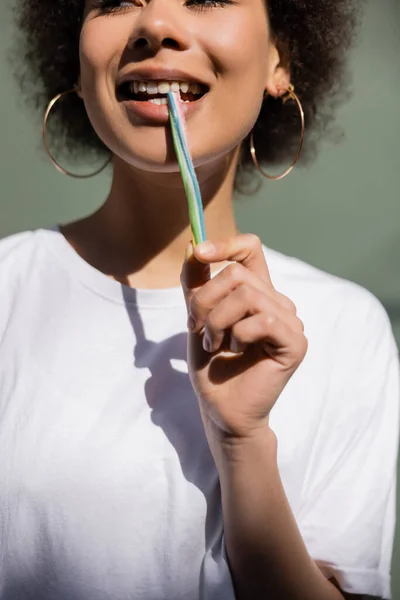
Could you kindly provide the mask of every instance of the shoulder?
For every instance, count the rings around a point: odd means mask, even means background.
[[[22,266],[26,263],[30,262],[34,259],[38,252],[43,250],[45,238],[51,236],[51,229],[37,229],[33,230],[26,230],[21,232],[15,233],[0,239],[0,274],[4,273],[8,270],[17,268],[18,272],[18,265]]]
[[[397,347],[395,342],[389,317],[386,310],[379,299],[370,291],[356,283],[323,271],[299,259],[285,255],[264,246],[264,253],[271,272],[271,278],[277,290],[291,298],[296,305],[300,316],[311,333],[316,329],[319,333],[326,332],[332,341],[339,340],[348,347],[358,348],[362,345],[368,347],[371,354],[383,343],[393,355],[397,353]]]
[[[44,229],[38,229],[36,230],[28,230],[13,234],[0,239],[0,285],[2,300],[2,308],[3,310],[8,298],[12,303],[12,299],[23,287],[27,287],[35,278],[37,267],[44,264],[45,242],[46,235],[49,235],[49,231]]]
[[[25,265],[29,260],[35,241],[35,231],[24,231],[7,236],[0,240],[0,279],[3,285],[1,286],[4,294],[5,289],[4,284],[6,280],[16,281],[19,277],[20,273],[24,270]]]
[[[25,258],[28,258],[29,252],[38,244],[41,234],[44,230],[39,229],[37,230],[28,230],[12,234],[4,238],[0,239],[0,266],[3,270],[9,266],[15,266],[18,261]]]
[[[46,291],[41,290],[42,280],[42,275],[49,273],[49,250],[53,233],[51,229],[36,229],[19,232],[0,239],[0,288],[1,292],[0,313],[0,343],[3,342],[5,333],[12,324],[18,322],[27,322],[35,311],[32,308],[35,296],[40,298],[41,294],[46,299]]]
[[[317,268],[297,258],[288,256],[274,250],[264,247],[264,253],[271,272],[271,278],[278,291],[288,295],[292,294],[302,305],[305,301],[308,305],[315,307],[322,302],[326,311],[339,312],[342,316],[350,318],[353,322],[358,320],[362,321],[366,318],[375,318],[387,324],[389,320],[385,309],[379,299],[367,289],[356,283],[334,275]]]
[[[1,261],[6,257],[11,255],[15,249],[19,248],[22,246],[24,246],[32,240],[36,231],[28,230],[9,235],[0,239],[0,259]]]

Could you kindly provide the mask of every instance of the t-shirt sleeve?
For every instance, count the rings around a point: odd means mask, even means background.
[[[328,384],[331,390],[315,441],[307,479],[307,490],[297,517],[298,524],[309,553],[327,578],[335,577],[344,592],[391,599],[391,565],[396,517],[396,481],[399,434],[399,357],[389,320],[382,306],[371,294],[356,292],[357,299],[344,308],[344,317],[338,331],[337,364],[332,366],[332,379]]]

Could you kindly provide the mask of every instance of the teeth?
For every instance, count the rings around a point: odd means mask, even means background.
[[[170,84],[167,82],[162,82],[158,84],[158,93],[161,94],[167,94],[170,90]]]
[[[167,98],[154,98],[149,100],[149,102],[151,102],[155,104],[160,105],[167,104]]]
[[[152,94],[150,95],[159,94],[167,94],[170,90],[173,92],[177,92],[180,90],[184,93],[190,92],[194,94],[201,94],[201,89],[200,85],[196,83],[180,82],[168,82],[164,81],[160,82],[152,81],[130,81],[130,88],[131,92],[137,94],[138,92]]]
[[[158,92],[158,84],[155,82],[152,81],[147,83],[147,90],[146,90],[148,94],[157,94]]]
[[[200,91],[200,86],[196,83],[191,83],[189,86],[189,92],[192,92],[194,94],[199,94],[201,90]]]

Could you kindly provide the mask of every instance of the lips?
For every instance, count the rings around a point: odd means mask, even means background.
[[[155,104],[149,101],[125,100],[121,102],[129,117],[133,118],[137,122],[138,119],[144,122],[149,122],[156,125],[166,125],[169,121],[169,110],[167,104]],[[208,94],[205,94],[197,100],[181,103],[183,113],[186,119],[190,119],[194,115],[201,110],[206,100]]]
[[[133,69],[121,74],[117,81],[116,92],[117,96],[120,101],[128,100],[145,101],[156,98],[162,98],[166,100],[167,94],[170,89],[174,92],[179,91],[181,98],[184,102],[195,101],[210,90],[210,85],[202,78],[185,71],[178,69],[164,68],[153,66],[146,68],[142,67]]]
[[[121,73],[117,81],[117,88],[122,84],[128,81],[152,81],[187,82],[200,84],[210,90],[211,85],[207,80],[207,78],[203,78],[185,70],[158,67],[152,66],[154,67],[131,69]]]
[[[121,73],[117,81],[116,95],[118,100],[127,112],[128,116],[137,122],[138,120],[155,124],[166,125],[169,120],[169,112],[167,102],[166,85],[157,86],[165,83],[172,85],[173,91],[177,91],[177,84],[179,84],[179,93],[181,98],[183,114],[189,118],[201,109],[211,87],[206,79],[180,69],[160,68],[154,66],[146,68],[137,68]]]

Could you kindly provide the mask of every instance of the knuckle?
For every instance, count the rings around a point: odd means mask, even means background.
[[[298,359],[299,362],[301,362],[305,356],[307,352],[308,348],[308,342],[307,338],[303,335],[302,335],[299,340],[298,345],[297,343],[296,355]]]
[[[256,308],[261,312],[269,313],[271,309],[271,300],[269,296],[263,292],[259,290],[256,290],[257,294],[257,304]]]
[[[254,290],[248,283],[244,282],[239,285],[237,289],[237,293],[242,301],[247,303],[250,299],[254,297]]]
[[[296,367],[300,365],[304,358],[307,352],[308,346],[308,341],[306,337],[302,333],[298,332],[294,332],[292,331],[292,335],[291,352],[293,363]]]
[[[292,316],[288,321],[288,324],[293,331],[297,333],[302,334],[304,333],[304,324],[302,320],[296,316]]]
[[[279,301],[282,306],[286,309],[294,314],[297,314],[297,308],[293,301],[289,298],[283,294],[279,293]]]
[[[233,283],[238,283],[242,282],[243,278],[243,266],[238,263],[233,263],[229,265],[228,265],[225,269],[226,274]]]
[[[262,243],[260,237],[253,233],[246,233],[248,234],[243,234],[245,235],[246,245],[257,250],[261,248],[262,247]]]
[[[271,314],[267,313],[264,313],[262,319],[262,324],[266,329],[270,329],[276,322],[277,320],[275,316]]]

